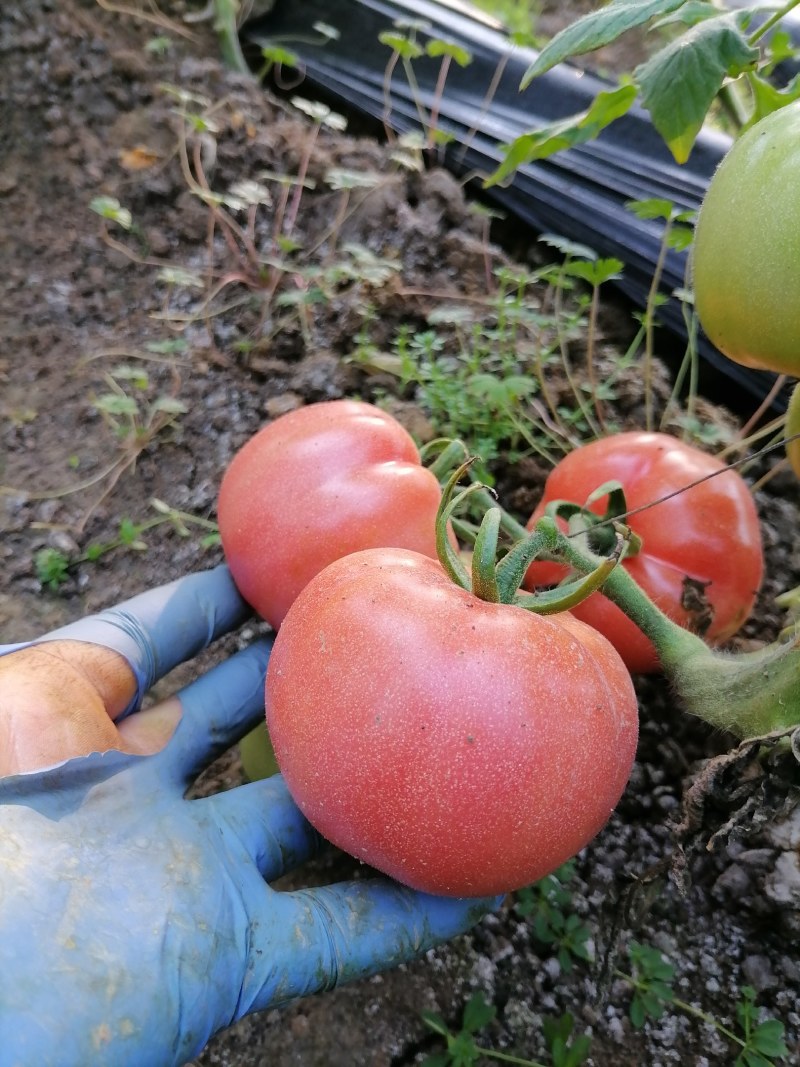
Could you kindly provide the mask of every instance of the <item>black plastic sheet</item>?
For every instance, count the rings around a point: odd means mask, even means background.
[[[310,84],[346,114],[355,111],[399,133],[424,132],[421,116],[436,112],[436,126],[453,138],[443,149],[444,164],[457,175],[490,175],[503,158],[502,146],[525,132],[585,110],[609,82],[564,63],[536,79],[521,93],[520,81],[537,53],[513,45],[498,23],[454,0],[277,0],[269,14],[244,25],[241,36],[245,48],[280,43],[301,58],[306,96]],[[485,188],[476,180],[475,192],[539,234],[551,233],[588,246],[602,257],[618,257],[626,266],[620,280],[614,283],[637,307],[645,308],[662,245],[663,221],[638,219],[625,205],[629,201],[663,197],[680,210],[697,210],[709,181],[731,142],[721,134],[703,129],[686,164],[677,165],[643,108],[635,108],[602,132],[596,140],[521,167],[508,185]],[[386,77],[392,50],[379,42],[379,33],[395,30],[397,21],[417,23],[414,32],[420,44],[437,37],[467,49],[473,58],[466,68],[451,62],[442,94],[437,92],[442,60],[423,56],[412,61],[416,85],[412,88],[399,62]],[[723,402],[733,390],[762,400],[774,382],[772,375],[743,368],[727,359],[701,334],[698,340],[699,355],[714,369],[712,394]],[[660,288],[667,301],[658,310],[658,320],[678,339],[687,339],[684,308],[673,294],[687,283],[687,253],[669,249],[664,260]],[[339,37],[323,42],[312,28],[317,21],[334,27]]]

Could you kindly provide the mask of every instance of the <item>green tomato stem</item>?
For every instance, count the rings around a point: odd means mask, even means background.
[[[472,568],[472,592],[481,599],[489,602],[498,603],[501,599],[497,578],[496,565],[501,513],[497,506],[488,510],[480,527],[473,547]]]
[[[530,537],[530,531],[523,525],[516,520],[504,509],[500,508],[500,527],[514,542]],[[474,483],[474,491],[473,498],[487,509],[497,507],[497,503],[490,490],[478,483]]]
[[[436,519],[436,542],[439,561],[453,582],[484,601],[517,606],[538,614],[553,614],[574,607],[602,586],[611,570],[621,561],[627,541],[619,531],[615,531],[616,545],[612,555],[599,557],[587,574],[554,589],[532,594],[520,594],[519,589],[530,563],[538,556],[550,557],[561,536],[554,518],[545,516],[531,533],[522,527],[522,535],[503,559],[497,564],[499,536],[505,513],[495,502],[484,486],[475,481],[457,493],[458,483],[469,470],[472,460],[467,458],[452,474],[444,487]],[[454,512],[467,498],[475,496],[491,503],[474,538],[471,575],[467,570],[458,551],[450,541],[449,528]]]
[[[727,730],[744,739],[762,736],[800,724],[800,634],[796,633],[786,641],[781,641],[754,652],[734,654],[715,652],[699,637],[675,623],[653,604],[624,567],[615,567],[606,579],[602,592],[619,607],[654,644],[665,672],[686,710],[719,729]],[[588,574],[597,568],[599,559],[561,533],[551,559],[570,565],[581,573]]]
[[[800,0],[789,0],[784,5],[774,12],[752,33],[748,39],[749,45],[755,45],[777,24],[799,4]]]

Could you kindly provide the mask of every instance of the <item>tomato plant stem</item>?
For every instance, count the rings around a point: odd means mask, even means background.
[[[685,708],[716,728],[728,730],[742,738],[758,737],[800,724],[800,633],[754,652],[734,654],[720,653],[709,648],[702,639],[671,620],[651,601],[623,567],[616,567],[608,574],[602,592],[626,613],[654,644],[665,672]],[[552,558],[586,574],[596,571],[599,558],[571,538],[560,535]]]
[[[777,24],[800,3],[800,0],[789,0],[763,22],[749,38],[749,42],[752,46],[765,37],[773,27]]]

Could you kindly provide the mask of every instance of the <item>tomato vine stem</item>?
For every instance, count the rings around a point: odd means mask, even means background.
[[[437,545],[441,563],[455,583],[488,601],[511,604],[545,615],[569,609],[599,589],[628,616],[653,643],[666,676],[684,709],[718,729],[729,731],[742,739],[758,738],[800,726],[800,622],[796,619],[777,642],[756,651],[733,654],[712,650],[702,638],[677,624],[653,603],[625,568],[618,565],[625,553],[636,549],[636,539],[613,513],[621,510],[620,518],[626,517],[624,498],[616,497],[606,516],[590,527],[581,522],[580,507],[571,518],[556,511],[541,518],[530,531],[499,507],[491,490],[476,481],[457,492],[459,481],[468,476],[473,460],[467,457],[445,483],[437,520]],[[447,527],[455,512],[468,498],[487,508],[475,538],[471,575],[450,540]],[[552,589],[520,594],[520,585],[529,566],[536,557],[567,565],[577,577]],[[614,543],[610,554],[598,553],[592,535],[600,523],[614,529]],[[500,531],[512,536],[512,544],[497,564]],[[608,483],[597,492],[611,495],[616,488]],[[569,520],[568,532],[563,533],[557,520]]]
[[[627,528],[620,526],[615,532],[615,543],[611,554],[597,558],[585,573],[552,589],[529,593],[520,593],[520,586],[530,564],[537,557],[550,558],[561,538],[555,518],[545,517],[531,533],[521,526],[522,534],[503,558],[497,563],[499,536],[505,512],[496,504],[490,490],[476,481],[457,493],[457,485],[469,471],[474,459],[468,458],[452,474],[444,488],[436,521],[436,541],[439,560],[453,582],[486,602],[514,605],[539,614],[554,614],[574,607],[600,588],[624,555],[629,535]],[[459,553],[450,541],[449,526],[453,514],[468,497],[476,497],[489,504],[474,540],[471,574],[466,568]]]
[[[753,738],[800,725],[800,630],[760,650],[735,654],[713,651],[702,639],[671,620],[652,602],[624,568],[614,567],[603,584],[603,593],[619,607],[654,644],[666,675],[685,709],[716,728],[728,730],[741,738]],[[593,572],[597,565],[597,557],[570,538],[559,533],[558,543],[550,558],[585,574]]]

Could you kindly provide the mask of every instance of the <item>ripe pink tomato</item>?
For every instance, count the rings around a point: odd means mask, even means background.
[[[548,477],[542,498],[527,526],[531,529],[552,500],[568,500],[582,505],[604,482],[614,479],[623,485],[628,510],[651,503],[711,473],[725,472],[625,520],[643,540],[642,550],[622,563],[657,606],[683,627],[701,632],[709,643],[721,643],[737,632],[749,615],[762,580],[763,556],[757,511],[748,486],[736,471],[727,470],[720,460],[666,434],[635,431],[608,436],[574,450],[557,465]],[[633,673],[646,673],[660,669],[654,647],[631,620],[599,591],[573,609],[573,614],[599,631],[612,643]],[[535,562],[526,573],[525,588],[557,583],[567,573],[565,568],[553,563]],[[605,513],[607,497],[591,504],[592,512]]]
[[[404,549],[373,549],[339,559],[314,578],[289,611],[276,638],[266,678],[267,723],[281,771],[298,806],[323,836],[355,857],[413,888],[447,896],[482,896],[513,890],[540,879],[583,848],[607,822],[628,780],[638,739],[637,703],[628,671],[607,640],[568,615],[539,617],[518,606],[486,602],[452,583],[438,562]]]
[[[223,477],[218,503],[218,521],[225,556],[238,589],[255,610],[277,629],[293,601],[313,576],[338,557],[368,547],[399,546],[436,557],[435,519],[442,492],[434,475],[420,464],[420,455],[410,435],[391,415],[365,402],[343,400],[307,405],[275,420],[250,439],[234,458]]]

